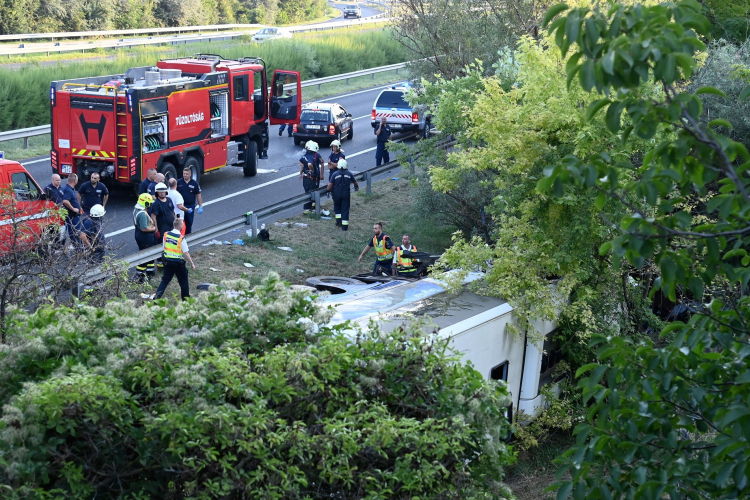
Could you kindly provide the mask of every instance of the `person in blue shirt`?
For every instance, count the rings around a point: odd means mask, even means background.
[[[386,148],[386,144],[391,136],[391,132],[390,125],[387,124],[387,118],[383,116],[379,125],[374,132],[377,137],[376,159],[376,166],[380,166],[382,162],[389,163],[390,160],[389,153]]]
[[[138,191],[138,196],[142,195],[141,194],[149,192],[149,186],[153,181],[156,175],[156,169],[151,168],[147,171],[147,175],[145,179],[143,179],[139,186]]]
[[[70,174],[67,179],[67,183],[63,191],[63,205],[67,210],[67,214],[65,218],[65,225],[71,242],[76,243],[79,241],[79,234],[81,230],[81,218],[82,211],[77,193],[75,189],[78,178],[76,174]]]
[[[91,174],[90,181],[82,184],[78,190],[78,193],[80,204],[86,214],[89,214],[92,207],[98,204],[105,208],[109,194],[108,190],[104,184],[100,182],[100,174],[95,172]]]
[[[63,201],[64,196],[63,189],[61,186],[61,177],[57,174],[53,174],[51,178],[51,183],[45,187],[45,192],[49,201],[51,201],[57,205],[61,205]]]
[[[203,206],[201,190],[200,186],[197,181],[192,179],[192,170],[188,167],[183,170],[183,177],[177,181],[177,190],[183,198],[183,206],[189,210],[184,213],[185,230],[185,234],[191,234],[195,212],[199,213],[203,213]],[[196,209],[197,202],[197,211]]]

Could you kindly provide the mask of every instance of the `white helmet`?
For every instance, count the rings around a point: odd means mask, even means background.
[[[168,188],[166,185],[166,184],[159,182],[161,183],[157,183],[155,187],[155,192],[168,192]]]
[[[332,148],[335,146],[339,148],[339,149],[341,148],[341,144],[339,140],[335,140],[330,143],[330,147]]]
[[[309,150],[307,151],[317,152],[319,151],[319,147],[317,143],[315,141],[309,140],[305,145],[305,149]]]
[[[340,169],[347,169],[348,164],[346,160],[344,159],[340,159],[337,164],[337,168]]]
[[[106,213],[106,212],[103,206],[99,204],[95,204],[91,209],[90,212],[90,217],[93,217],[98,218],[103,217]]]

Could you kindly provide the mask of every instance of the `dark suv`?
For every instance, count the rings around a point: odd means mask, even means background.
[[[293,132],[294,142],[296,146],[308,140],[313,140],[319,143],[324,141],[329,143],[334,140],[353,139],[353,125],[352,116],[343,107],[336,103],[310,103],[302,107],[299,125],[294,125]]]
[[[346,5],[343,10],[343,17],[346,18],[350,17],[361,18],[361,8],[357,5]]]

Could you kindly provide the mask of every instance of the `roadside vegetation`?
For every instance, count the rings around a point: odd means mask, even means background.
[[[0,19],[0,34],[86,31],[159,27],[194,26],[221,24],[289,24],[317,18],[323,15],[326,5],[326,0],[126,0],[100,0],[96,2],[78,1],[54,2],[43,0],[1,0],[0,5],[4,15]]]
[[[11,130],[49,123],[49,86],[51,81],[92,76],[121,73],[131,67],[154,65],[161,57],[179,57],[200,52],[209,53],[218,52],[229,59],[251,55],[261,57],[267,62],[269,73],[275,69],[291,69],[300,71],[303,79],[311,79],[396,63],[405,61],[405,54],[398,43],[393,40],[387,31],[368,31],[339,34],[305,39],[278,40],[270,43],[248,45],[242,41],[231,44],[220,42],[166,48],[156,49],[140,50],[132,52],[119,52],[115,60],[86,61],[49,67],[24,67],[18,70],[0,68],[0,131]]]

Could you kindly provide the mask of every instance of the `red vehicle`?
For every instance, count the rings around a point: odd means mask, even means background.
[[[47,230],[52,227],[58,232],[62,222],[58,209],[54,203],[46,200],[44,192],[34,179],[22,165],[16,162],[3,159],[0,153],[0,257],[13,252],[33,249],[39,242]]]
[[[214,54],[198,54],[193,57],[161,60],[155,67],[132,68],[124,74],[52,82],[50,93],[52,120],[51,164],[53,172],[65,176],[74,173],[87,180],[95,171],[109,184],[137,185],[145,177],[148,168],[155,168],[169,178],[180,177],[183,167],[191,167],[193,179],[198,180],[203,173],[230,165],[241,166],[246,177],[257,174],[257,158],[267,158],[269,117],[271,125],[298,122],[301,108],[301,85],[299,72],[274,70],[270,97],[263,59],[250,57],[230,60]]]

